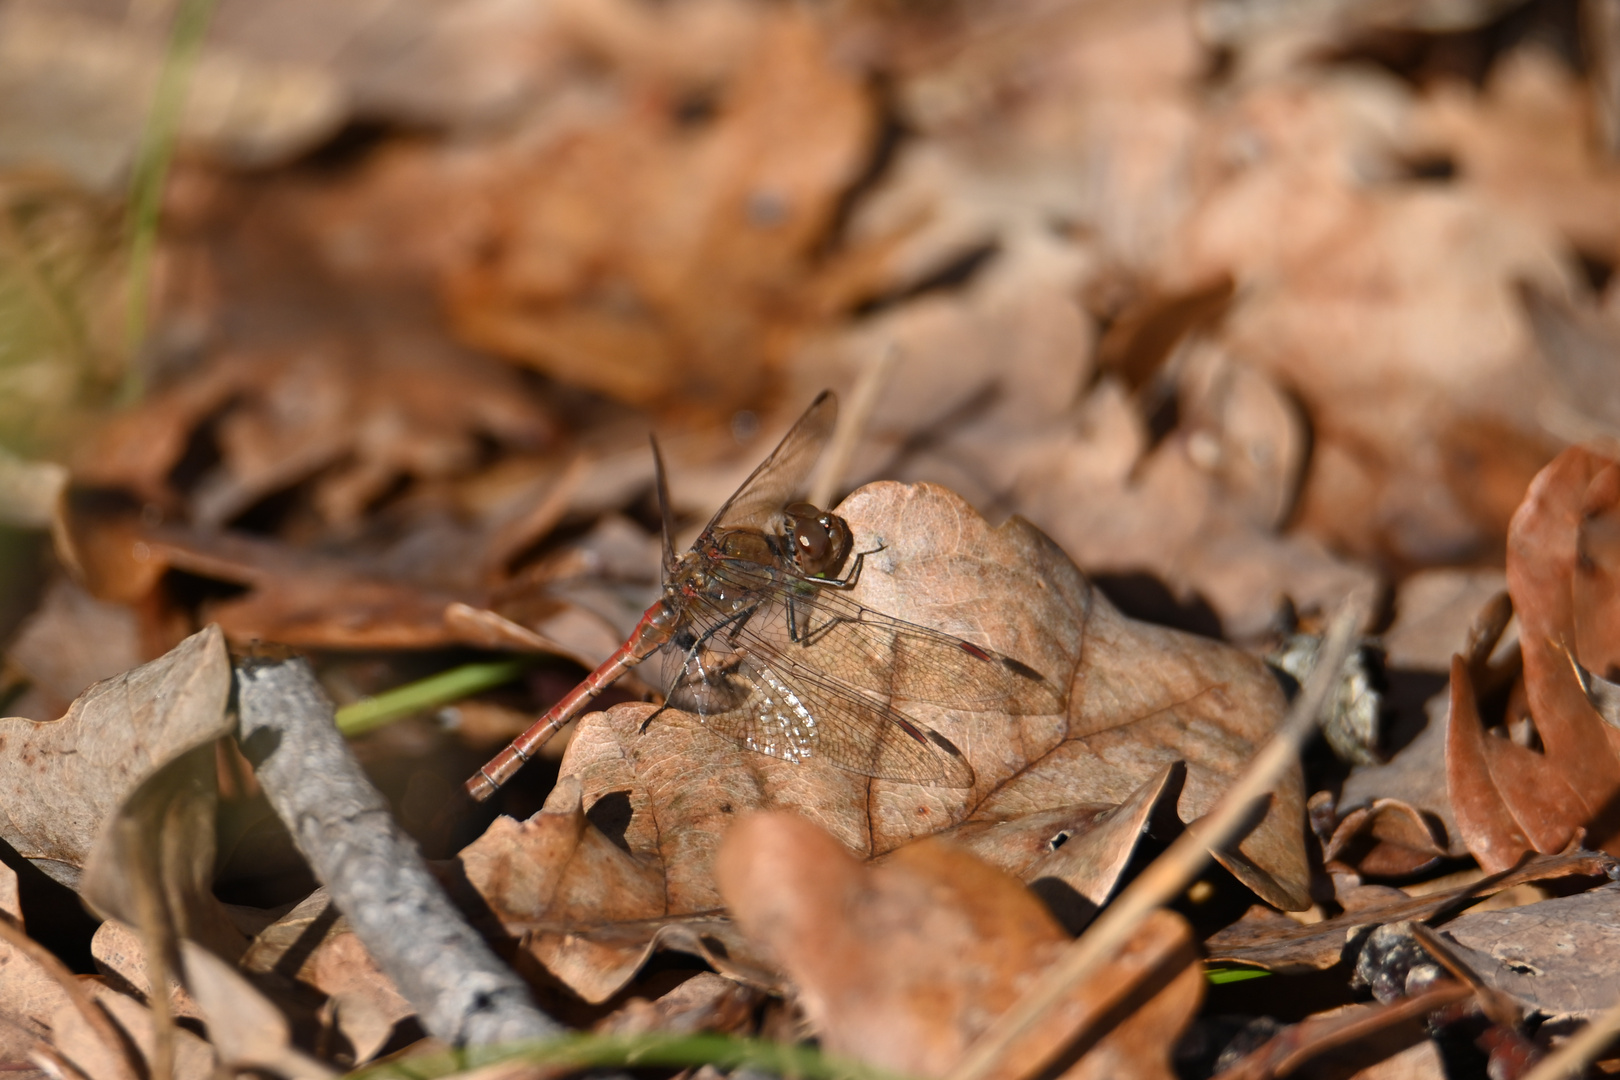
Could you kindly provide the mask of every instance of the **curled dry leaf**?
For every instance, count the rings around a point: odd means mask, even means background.
[[[1459,656],[1452,662],[1452,708],[1447,747],[1448,785],[1462,838],[1487,871],[1511,866],[1524,851],[1558,852],[1583,828],[1590,846],[1620,851],[1620,731],[1608,726],[1588,698],[1566,650],[1572,648],[1585,668],[1604,671],[1620,654],[1620,636],[1613,624],[1615,567],[1620,567],[1620,554],[1607,539],[1620,521],[1620,464],[1577,446],[1565,451],[1537,476],[1511,526],[1507,564],[1508,584],[1520,625],[1526,699],[1544,752],[1487,734],[1476,703],[1472,672]]]
[[[162,766],[137,786],[103,825],[84,864],[78,891],[92,910],[139,927],[144,941],[168,951],[175,935],[187,937],[234,961],[247,944],[213,893],[217,759],[212,741],[188,750]]]
[[[149,1076],[158,1053],[157,1025],[151,1009],[141,999],[89,981],[87,988],[97,1006],[106,1013],[119,1030],[127,1045],[134,1049],[141,1064]],[[199,1035],[184,1027],[176,1026],[169,1036],[173,1039],[172,1060],[172,1080],[210,1080],[218,1074],[218,1062],[212,1047]],[[70,1059],[74,1058],[71,1048],[81,1044],[82,1030],[76,1013],[61,1013],[66,1022],[52,1033],[52,1047],[65,1052]],[[91,1080],[98,1080],[109,1073],[96,1068],[89,1073]]]
[[[91,941],[91,951],[98,970],[109,985],[133,994],[144,1000],[149,1000],[151,991],[149,972],[140,935],[136,929],[115,918],[107,918],[96,930]],[[177,1017],[201,1017],[196,1005],[182,986],[175,982],[170,987],[170,1013]]]
[[[189,638],[160,659],[90,687],[61,719],[45,724],[11,717],[0,722],[0,834],[18,853],[64,884],[77,888],[92,849],[120,807],[160,769],[198,747],[207,747],[233,729],[224,709],[230,692],[230,664],[221,631],[211,626]]]
[[[769,812],[745,816],[728,835],[715,862],[720,889],[745,933],[782,964],[828,1051],[920,1077],[946,1074],[989,1023],[1015,1001],[1025,981],[1056,957],[1070,938],[1020,882],[948,843],[929,838],[901,848],[881,866],[868,868],[827,832],[794,813]],[[1004,1060],[995,1075],[1013,1077],[1056,1064],[1069,1077],[1119,1075],[1168,1077],[1169,1038],[1189,1020],[1201,997],[1202,981],[1189,929],[1177,916],[1160,911],[1114,960],[1098,969]],[[1122,1014],[1127,1020],[1110,1031],[1102,1018]]]
[[[1386,763],[1358,768],[1347,778],[1341,790],[1337,811],[1346,817],[1386,800],[1396,800],[1423,817],[1450,858],[1468,855],[1447,787],[1445,760],[1449,726],[1447,697],[1438,694],[1426,704],[1427,722],[1422,731]]]
[[[1046,812],[1034,812],[1004,821],[971,821],[937,835],[1027,883],[1071,933],[1078,933],[1104,904],[1114,890],[1143,837],[1151,834],[1163,842],[1181,827],[1175,809],[1186,780],[1186,764],[1177,762],[1162,769],[1118,805],[1068,807]]]
[[[1419,872],[1432,866],[1448,854],[1447,836],[1443,823],[1403,800],[1383,798],[1353,810],[1340,820],[1323,852],[1324,861],[1352,865],[1360,874],[1384,877],[1399,877]]]
[[[711,864],[722,835],[739,813],[755,808],[792,808],[867,858],[883,855],[913,840],[959,827],[966,844],[980,834],[1017,835],[1025,879],[1057,878],[1092,906],[1106,898],[1157,802],[1174,800],[1183,821],[1202,816],[1279,721],[1284,705],[1275,681],[1259,662],[1218,643],[1127,620],[1097,595],[1049,540],[1020,520],[993,530],[954,495],[930,485],[877,484],[864,488],[840,506],[868,560],[853,598],[874,610],[951,632],[1025,662],[1068,686],[1069,715],[1011,717],[905,702],[907,713],[962,747],[978,779],[971,790],[873,780],[812,760],[795,764],[751,753],[709,731],[696,716],[634,703],[583,718],[564,760],[554,807],[526,824],[500,823],[462,856],[470,877],[498,914],[515,926],[544,921],[529,947],[580,993],[578,963],[565,975],[555,966],[562,941],[582,950],[593,934],[612,945],[591,962],[628,975],[657,935],[687,916],[708,920],[720,905]],[[1268,902],[1291,909],[1307,906],[1301,781],[1295,770],[1276,791],[1263,821],[1219,860]],[[1094,844],[1086,841],[1102,808],[1118,808]],[[1170,791],[1175,763],[1186,762],[1184,787]],[[590,993],[617,988],[592,975]],[[1066,857],[1065,830],[1078,846]]]

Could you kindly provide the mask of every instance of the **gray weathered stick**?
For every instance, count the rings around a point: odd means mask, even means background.
[[[416,1009],[427,1032],[453,1045],[485,1045],[559,1035],[563,1028],[533,1005],[526,987],[461,917],[425,866],[414,842],[395,823],[381,794],[370,784],[333,723],[333,706],[304,660],[277,662],[250,660],[236,670],[241,741],[273,808],[289,828],[298,847],[376,962]]]

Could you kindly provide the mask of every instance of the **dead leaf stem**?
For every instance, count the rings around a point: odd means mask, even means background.
[[[1188,829],[1160,857],[1148,866],[1038,980],[1033,986],[975,1042],[948,1080],[983,1080],[995,1070],[1014,1043],[1122,946],[1153,911],[1175,899],[1208,864],[1211,850],[1232,843],[1252,816],[1254,804],[1274,788],[1312,730],[1370,608],[1370,597],[1357,593],[1348,598],[1331,623],[1315,667],[1292,706],[1289,715],[1247,769],[1197,827]]]
[[[429,872],[416,847],[394,821],[381,794],[368,782],[333,721],[333,707],[305,661],[249,661],[237,670],[241,739],[270,803],[289,828],[299,848],[378,965],[417,1010],[427,1031],[455,1046],[512,1042],[561,1034],[562,1027],[531,1004],[527,988],[461,917]]]
[[[120,817],[114,825],[123,834],[120,838],[125,849],[137,855],[128,861],[142,950],[145,955],[149,991],[148,1004],[152,1013],[153,1039],[148,1080],[173,1080],[175,1059],[175,1024],[170,995],[171,958],[177,956],[175,935],[152,864],[138,854],[142,852],[142,822],[132,817]]]

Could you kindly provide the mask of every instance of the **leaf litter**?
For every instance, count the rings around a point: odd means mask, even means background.
[[[513,682],[373,731],[354,746],[466,918],[566,1027],[630,1040],[709,1032],[795,1044],[909,1075],[951,1075],[1034,980],[1236,782],[1279,725],[1306,667],[1267,667],[1290,640],[1304,650],[1349,593],[1386,590],[1341,697],[1361,711],[1288,770],[1207,870],[994,1063],[994,1076],[1285,1076],[1334,1058],[1345,1075],[1524,1075],[1618,997],[1609,927],[1620,771],[1613,577],[1616,169],[1599,131],[1614,41],[1541,3],[1456,5],[1445,24],[1415,3],[1269,13],[1236,3],[775,6],[745,2],[394,5],[374,11],[218,0],[164,198],[148,340],[119,346],[124,258],[107,237],[165,40],[161,20],[128,27],[94,4],[8,7],[0,187],[0,440],[11,485],[0,492],[3,664],[0,1060],[53,1077],[323,1076],[441,1046],[295,854],[233,738],[230,653],[304,650],[339,703],[511,651],[543,654]],[[630,679],[481,816],[458,799],[461,778],[619,644],[657,592],[658,509],[645,432],[659,431],[680,542],[725,499],[819,389],[868,401],[833,489],[865,561],[852,601],[1008,656],[1063,685],[1061,713],[1022,716],[897,701],[971,764],[972,787],[916,785],[749,753]]]

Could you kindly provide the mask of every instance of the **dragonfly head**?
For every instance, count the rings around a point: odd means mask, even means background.
[[[853,547],[853,537],[847,524],[841,517],[805,502],[795,502],[783,508],[784,532],[795,563],[801,572],[811,577],[835,577],[848,559]]]

